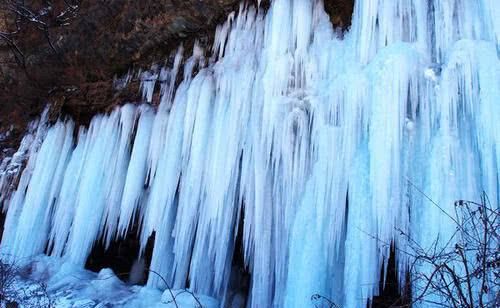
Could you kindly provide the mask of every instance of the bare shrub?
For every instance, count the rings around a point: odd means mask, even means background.
[[[413,303],[424,303],[447,307],[498,307],[500,303],[499,287],[500,282],[499,217],[498,205],[492,206],[486,194],[482,193],[480,202],[461,200],[455,202],[455,214],[450,216],[455,225],[455,232],[445,243],[444,247],[437,243],[444,243],[436,238],[431,248],[424,248],[405,232],[399,231],[408,240],[409,253],[413,260],[410,270],[414,295]]]
[[[8,258],[0,258],[0,305],[7,307],[18,307],[20,306],[28,308],[51,308],[55,306],[47,290],[47,285],[43,282],[32,280],[28,280],[22,279],[22,271],[15,262],[10,262]]]

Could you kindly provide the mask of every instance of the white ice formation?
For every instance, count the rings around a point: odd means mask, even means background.
[[[161,273],[174,289],[189,287],[196,293],[209,295],[227,302],[233,255],[240,248],[252,278],[247,307],[309,307],[311,294],[319,293],[346,307],[360,307],[380,291],[381,268],[387,267],[391,243],[400,248],[406,245],[398,229],[410,234],[424,246],[431,244],[436,237],[447,238],[456,230],[451,220],[423,196],[423,192],[448,212],[456,199],[478,199],[483,190],[496,205],[499,200],[500,132],[500,66],[499,62],[500,8],[496,0],[356,0],[351,29],[342,35],[333,28],[320,0],[273,0],[268,12],[245,5],[218,28],[210,58],[196,45],[192,56],[184,60],[180,48],[172,67],[148,74],[141,87],[146,101],[151,101],[155,87],[161,88],[160,106],[126,104],[107,115],[94,116],[88,128],[80,128],[75,138],[73,121],[59,121],[49,129],[40,147],[34,149],[16,191],[6,203],[8,211],[2,245],[3,252],[22,258],[43,253],[47,246],[50,255],[60,256],[82,267],[96,241],[102,240],[107,245],[125,235],[136,218],[139,222],[142,253],[151,234],[156,233],[151,268]],[[409,256],[395,251],[400,280],[404,280]],[[157,276],[150,276],[149,286],[164,286]],[[235,247],[238,228],[242,230],[242,246]]]

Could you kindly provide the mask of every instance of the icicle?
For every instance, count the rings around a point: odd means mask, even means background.
[[[152,182],[149,198],[146,204],[146,208],[143,213],[143,222],[141,234],[141,249],[145,248],[148,238],[156,230],[155,242],[151,264],[151,267],[169,281],[172,281],[173,253],[173,244],[172,231],[175,221],[176,209],[175,199],[177,192],[181,174],[182,166],[182,158],[181,154],[183,139],[182,129],[186,111],[186,84],[182,84],[177,90],[176,97],[170,115],[171,120],[168,125],[165,138],[166,142],[165,147],[161,149],[158,166],[158,172]],[[148,284],[163,288],[165,288],[164,283],[160,278],[155,275],[149,278]]]
[[[136,106],[128,104],[120,108],[120,118],[118,130],[119,132],[119,141],[111,159],[108,163],[107,168],[109,173],[105,181],[105,199],[104,201],[106,205],[101,223],[101,230],[104,230],[105,246],[107,248],[115,235],[119,217],[123,191],[126,179],[127,171],[130,159],[130,146],[136,119]]]
[[[160,74],[156,71],[158,67],[154,66],[153,66],[150,71],[147,71],[140,74],[140,79],[141,81],[140,88],[142,91],[142,96],[145,102],[151,103],[153,99],[154,91],[159,75]]]
[[[50,106],[47,106],[40,117],[40,118],[29,123],[27,132],[21,141],[19,148],[13,155],[12,157],[6,157],[0,164],[0,206],[5,200],[6,204],[1,210],[5,211],[5,206],[8,204],[6,199],[9,195],[12,189],[10,186],[14,182],[21,176],[18,186],[19,188],[26,187],[29,183],[36,159],[36,156],[43,140],[47,132],[49,110]],[[22,172],[22,164],[29,159],[25,172]]]
[[[75,212],[76,197],[78,192],[82,174],[85,151],[87,132],[85,129],[81,128],[77,140],[78,144],[72,153],[65,173],[63,182],[60,191],[59,196],[56,201],[53,217],[53,223],[50,234],[50,243],[52,247],[52,255],[59,256],[63,254],[67,239],[69,235]]]
[[[125,236],[131,223],[133,222],[134,217],[137,212],[137,208],[141,203],[143,197],[143,189],[146,184],[147,170],[147,156],[149,148],[149,142],[151,138],[153,119],[154,115],[150,107],[142,106],[139,111],[139,119],[133,147],[123,190],[123,197],[121,202],[118,232],[120,236]]]
[[[53,128],[49,130],[38,152],[30,183],[26,190],[17,192],[15,198],[22,199],[22,207],[17,208],[13,216],[10,210],[8,220],[14,219],[5,223],[11,226],[11,228],[2,242],[2,246],[10,256],[20,258],[31,257],[43,252],[48,239],[48,234],[52,215],[53,205],[57,196],[67,162],[69,154],[73,144],[72,136],[74,123],[70,122],[66,123],[59,122]]]

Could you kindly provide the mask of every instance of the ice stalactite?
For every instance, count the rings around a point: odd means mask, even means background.
[[[21,142],[19,147],[12,157],[6,157],[0,164],[0,204],[4,210],[8,203],[15,202],[14,196],[11,196],[12,187],[19,179],[18,186],[18,190],[25,189],[30,180],[37,154],[43,140],[47,132],[48,126],[48,107],[43,112],[39,119],[32,121],[28,126],[27,131]],[[22,167],[26,162],[26,167],[24,173]],[[31,159],[31,163],[27,162],[29,157]],[[21,172],[24,174],[20,177]]]
[[[483,189],[497,205],[499,201],[500,136],[495,117],[500,114],[499,11],[493,1],[356,0],[351,30],[341,36],[332,27],[320,0],[274,0],[267,12],[245,4],[217,29],[211,57],[196,44],[191,57],[183,59],[184,50],[179,48],[171,68],[156,67],[141,75],[144,101],[151,102],[155,89],[160,89],[160,106],[126,104],[107,115],[97,115],[74,141],[72,121],[60,121],[49,128],[40,147],[34,147],[17,189],[6,203],[8,214],[1,250],[14,256],[27,257],[44,252],[65,258],[83,267],[95,241],[102,241],[107,245],[126,234],[134,222],[140,225],[141,255],[152,233],[155,237],[151,269],[157,271],[174,288],[188,287],[198,293],[213,296],[229,306],[233,293],[229,286],[234,252],[241,249],[252,280],[247,307],[307,307],[316,292],[345,307],[361,307],[380,292],[379,282],[385,279],[391,244],[403,249],[407,243],[400,233],[410,234],[425,248],[437,238],[448,238],[456,227],[442,210],[452,212],[454,199],[476,199]],[[399,281],[405,282],[409,256],[396,249]],[[163,278],[150,274],[148,286],[165,288]],[[243,247],[236,247],[237,229],[242,228]],[[443,207],[438,209],[423,196],[423,192]]]

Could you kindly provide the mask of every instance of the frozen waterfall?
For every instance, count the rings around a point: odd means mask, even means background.
[[[227,300],[234,251],[241,250],[252,277],[247,307],[310,307],[312,294],[322,294],[343,307],[360,307],[380,292],[381,268],[387,267],[391,242],[398,248],[407,245],[398,230],[411,234],[422,246],[431,245],[436,237],[448,238],[455,230],[452,221],[420,193],[424,192],[445,210],[451,212],[456,199],[477,199],[484,190],[495,204],[499,205],[500,121],[500,6],[493,0],[356,0],[351,29],[343,35],[333,28],[320,0],[273,0],[268,11],[245,5],[217,29],[212,50],[205,52],[198,45],[186,60],[180,47],[172,65],[148,73],[141,86],[146,101],[150,101],[156,88],[161,94],[160,106],[127,104],[106,115],[96,115],[88,127],[77,128],[71,120],[61,120],[50,127],[45,124],[29,139],[36,139],[15,193],[0,195],[8,212],[1,244],[2,252],[21,259],[44,253],[64,258],[83,267],[94,244],[101,240],[107,245],[124,236],[136,219],[140,226],[141,254],[151,234],[156,233],[151,268],[160,273],[175,288],[188,287],[197,293]],[[405,279],[409,256],[395,250],[400,281]],[[148,286],[165,287],[159,277],[149,276]],[[242,248],[235,244],[238,228],[243,230]]]

